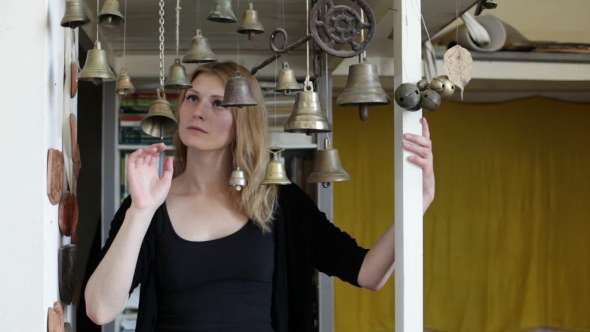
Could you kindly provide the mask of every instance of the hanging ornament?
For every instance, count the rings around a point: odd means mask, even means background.
[[[278,156],[280,152],[284,151],[286,149],[276,146],[272,146],[267,149],[267,151],[273,154],[272,158],[267,165],[265,177],[261,184],[266,185],[286,185],[291,184],[291,181],[288,179],[284,163],[280,161]]]
[[[413,84],[409,83],[403,83],[396,89],[394,94],[394,98],[397,104],[403,108],[409,110],[419,110],[420,95],[421,97],[420,92],[417,86]]]
[[[297,83],[295,75],[293,70],[289,68],[288,62],[283,62],[283,69],[280,70],[278,76],[278,82],[276,83],[275,92],[282,92],[287,95],[294,91],[301,91],[302,89],[298,83]]]
[[[351,179],[349,175],[343,168],[339,157],[338,150],[331,148],[331,142],[329,138],[325,138],[324,143],[324,149],[316,151],[316,157],[314,169],[306,181],[309,183],[322,183],[323,187],[327,188],[331,182],[344,181]]]
[[[84,12],[83,8],[83,4],[81,0],[67,0],[65,13],[60,23],[61,26],[73,29],[89,24],[90,20]]]
[[[419,107],[423,109],[425,111],[433,111],[437,109],[440,105],[441,103],[441,97],[436,91],[428,89],[424,91],[422,91],[420,96]]]
[[[248,182],[245,174],[238,166],[237,169],[233,171],[232,172],[229,182],[229,186],[235,186],[237,191],[241,191],[242,187],[248,186]]]
[[[443,67],[450,81],[461,90],[461,99],[463,99],[463,91],[465,87],[471,79],[473,67],[473,61],[470,52],[466,49],[457,44],[445,52],[443,60]]]
[[[444,99],[449,98],[453,96],[455,90],[455,86],[454,85],[448,78],[448,76],[444,75],[437,78],[443,83],[443,88],[441,92],[439,92],[440,95],[442,99]]]
[[[320,97],[318,93],[313,91],[313,87],[307,76],[304,90],[296,94],[294,108],[288,120],[284,126],[284,131],[294,133],[303,133],[310,135],[313,133],[323,133],[332,131],[332,125],[323,111],[321,107]]]
[[[235,15],[232,8],[231,0],[216,0],[213,10],[209,14],[207,18],[208,20],[221,23],[233,23],[237,22]]]
[[[98,15],[98,20],[101,25],[108,28],[116,28],[123,24],[125,20],[124,16],[119,12],[119,2],[116,0],[106,0],[106,2],[104,3],[102,11]]]
[[[135,89],[128,74],[129,70],[125,68],[126,62],[126,27],[127,23],[125,20],[124,25],[124,30],[123,37],[124,35],[123,46],[123,67],[125,67],[120,70],[120,74],[118,78],[115,90],[117,94],[125,96],[135,92]],[[126,15],[127,4],[127,0],[125,0],[124,9],[124,14]]]
[[[182,60],[183,63],[198,63],[213,62],[217,61],[217,56],[214,54],[209,45],[208,39],[202,36],[202,33],[200,29],[197,29],[195,38],[193,37],[191,46]]]
[[[249,8],[244,14],[243,19],[243,23],[237,28],[237,32],[243,34],[247,34],[249,40],[253,40],[255,35],[258,34],[264,33],[264,28],[260,22],[257,11],[254,10],[252,1],[250,0],[249,3]]]
[[[192,83],[188,80],[185,68],[180,62],[179,55],[179,36],[180,14],[180,0],[177,0],[176,13],[176,58],[173,65],[170,68],[169,75],[164,86],[171,89],[187,89],[192,87]]]

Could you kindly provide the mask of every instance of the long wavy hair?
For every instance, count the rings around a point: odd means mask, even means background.
[[[234,187],[228,185],[231,201],[236,209],[247,216],[265,231],[270,231],[270,225],[273,219],[278,193],[277,187],[273,185],[262,185],[266,170],[266,166],[270,158],[267,149],[269,142],[267,115],[261,89],[255,77],[250,74],[248,69],[238,65],[232,61],[205,63],[194,70],[189,77],[191,82],[200,74],[213,74],[220,78],[224,84],[231,78],[236,76],[236,70],[240,71],[241,76],[247,79],[255,99],[259,105],[240,108],[235,107],[231,108],[234,120],[234,140],[231,145],[233,156],[233,169],[239,166],[248,179],[248,185],[239,191]],[[181,140],[178,132],[174,135],[175,157],[175,173],[180,174],[186,169],[187,157],[187,147]],[[175,116],[179,121],[179,110],[186,96],[186,90],[182,91]]]

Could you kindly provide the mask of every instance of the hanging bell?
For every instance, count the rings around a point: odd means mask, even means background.
[[[101,45],[99,41],[95,41],[95,49],[88,51],[86,61],[84,67],[78,76],[78,80],[89,81],[93,81],[94,85],[99,85],[103,82],[108,81],[114,81],[116,78],[109,65],[106,51],[101,49]]]
[[[416,85],[420,91],[424,91],[425,90],[429,87],[429,84],[427,80],[423,79],[422,79],[418,81]]]
[[[212,62],[217,61],[217,58],[210,48],[209,43],[207,38],[203,37],[200,29],[196,29],[196,37],[193,37],[191,46],[182,60],[183,63],[199,63]]]
[[[264,29],[259,20],[257,11],[253,10],[253,4],[251,1],[249,4],[249,8],[244,14],[243,19],[243,23],[237,28],[237,32],[243,34],[248,34],[248,39],[253,40],[256,34],[264,33]]]
[[[234,172],[233,170],[229,181],[229,185],[232,186],[236,187],[236,191],[241,191],[242,187],[248,186],[248,182],[244,172],[238,167],[237,168]]]
[[[371,105],[383,105],[391,103],[391,99],[382,87],[379,80],[377,66],[373,64],[365,63],[359,63],[350,66],[348,75],[347,84],[343,92],[337,97],[337,104],[340,106],[353,106],[358,105],[359,109],[359,117],[364,121],[369,117],[368,108]]]
[[[270,184],[283,185],[291,184],[291,181],[287,178],[285,166],[279,159],[277,155],[281,152],[285,150],[278,147],[271,147],[266,150],[274,155],[271,160],[267,165],[265,177],[261,184],[268,185]]]
[[[441,98],[444,99],[449,98],[453,96],[455,90],[455,86],[454,85],[448,78],[448,76],[444,75],[437,78],[442,82],[444,86],[443,90],[439,93]]]
[[[192,87],[192,83],[188,80],[185,68],[180,64],[180,59],[176,58],[174,64],[170,68],[168,77],[164,85],[165,88],[182,90],[180,89],[187,89]]]
[[[98,15],[99,24],[105,27],[110,28],[116,28],[123,24],[125,20],[123,15],[119,12],[119,2],[116,0],[106,0],[101,11]]]
[[[284,126],[284,131],[294,133],[303,133],[310,135],[315,132],[316,133],[332,132],[332,125],[328,120],[321,107],[319,93],[313,92],[313,88],[307,77],[305,90],[296,94],[294,108],[292,113]]]
[[[342,167],[339,157],[338,150],[331,148],[331,142],[329,138],[325,138],[324,143],[324,150],[318,150],[316,153],[316,159],[313,172],[310,175],[307,180],[308,183],[322,183],[323,187],[328,187],[330,182],[345,181],[350,179],[349,175]]]
[[[243,78],[238,70],[236,73],[236,77],[230,78],[226,83],[225,89],[224,96],[221,106],[224,107],[236,107],[241,108],[245,106],[254,106],[258,105],[258,104],[252,93],[248,80],[244,76]]]
[[[115,90],[117,94],[127,96],[127,95],[135,92],[135,89],[128,74],[128,69],[124,68],[122,69],[121,69],[119,77],[117,81],[116,88]]]
[[[285,95],[289,95],[292,91],[301,91],[302,89],[298,83],[295,77],[293,70],[289,68],[288,62],[283,62],[283,68],[279,71],[277,83],[275,89],[276,92],[283,92]]]
[[[161,139],[172,136],[176,131],[178,127],[178,123],[173,114],[170,104],[166,99],[165,91],[161,88],[157,88],[157,94],[158,98],[151,104],[148,113],[141,121],[140,126],[143,132],[148,135],[153,137],[157,137]]]
[[[441,97],[436,91],[428,89],[422,92],[421,91],[421,95],[419,105],[423,110],[428,111],[430,112],[435,110],[440,106],[441,102]]]
[[[73,29],[89,24],[90,20],[84,12],[83,8],[83,4],[81,0],[66,0],[66,8],[64,16],[61,21],[60,25],[63,27],[67,27]]]
[[[429,86],[430,89],[436,91],[437,93],[441,93],[444,89],[444,84],[442,80],[437,77],[438,78],[433,78]]]
[[[207,19],[211,21],[223,23],[233,23],[237,22],[236,18],[233,12],[231,0],[216,0],[213,10],[208,15]]]
[[[394,94],[394,98],[397,104],[403,108],[409,110],[418,110],[419,108],[420,96],[420,92],[417,86],[413,84],[409,83],[403,83],[396,89]]]

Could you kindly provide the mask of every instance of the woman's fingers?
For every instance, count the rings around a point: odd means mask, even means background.
[[[423,125],[422,130],[423,131],[422,136],[429,140],[430,140],[430,135],[429,126],[427,121],[425,117],[424,117],[421,119],[422,127]]]

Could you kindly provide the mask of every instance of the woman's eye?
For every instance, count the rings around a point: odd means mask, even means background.
[[[216,107],[222,107],[221,104],[222,106],[222,101],[217,100],[215,101],[214,101],[213,105]]]
[[[186,99],[192,102],[196,102],[198,100],[196,96],[194,95],[190,95],[186,97]]]

